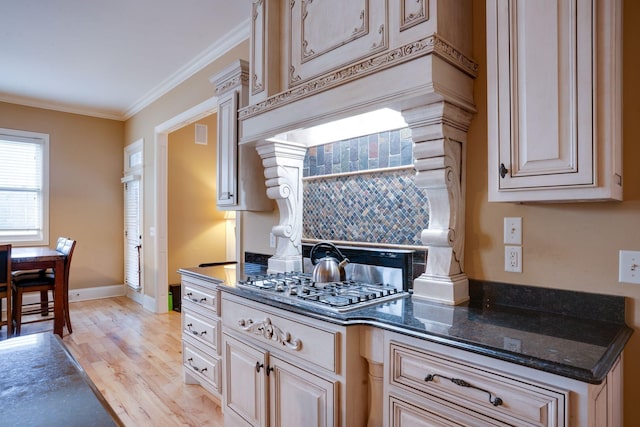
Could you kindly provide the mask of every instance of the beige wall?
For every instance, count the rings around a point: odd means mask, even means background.
[[[640,82],[637,71],[640,66],[640,2],[624,1],[623,71],[624,103],[623,108],[624,174],[624,201],[620,203],[592,203],[525,205],[487,202],[487,139],[485,25],[485,0],[474,0],[474,59],[480,64],[480,73],[475,86],[475,100],[478,112],[473,120],[469,134],[467,170],[466,243],[466,271],[470,278],[627,296],[627,323],[636,330],[625,352],[625,417],[628,426],[634,420],[640,420],[640,363],[640,334],[637,330],[640,326],[640,285],[618,284],[618,253],[619,249],[640,250],[640,143],[639,117]],[[523,274],[507,273],[503,271],[504,246],[502,242],[504,216],[518,216],[523,218]]]
[[[0,127],[46,133],[50,135],[50,192],[49,196],[50,246],[54,244],[58,236],[66,236],[77,240],[70,276],[70,288],[74,289],[123,284],[123,192],[120,180],[122,174],[124,126],[122,122],[17,105],[0,102]]]
[[[215,96],[213,84],[209,82],[209,78],[219,72],[239,58],[247,59],[249,51],[249,42],[245,41],[229,51],[216,61],[206,67],[135,115],[125,122],[125,145],[144,138],[144,175],[147,180],[144,189],[143,240],[150,243],[146,245],[148,249],[156,237],[150,235],[150,227],[155,227],[156,219],[153,214],[156,201],[156,192],[153,178],[156,172],[154,162],[156,152],[155,135],[154,131],[155,127],[169,120]],[[155,298],[155,287],[156,261],[151,250],[143,251],[144,291],[147,296]]]
[[[218,211],[216,207],[216,122],[217,118],[215,113],[196,122],[208,126],[208,145],[195,144],[195,124],[191,124],[169,134],[168,153],[168,240],[169,254],[168,258],[169,284],[180,283],[179,268],[194,266],[205,262],[224,261],[226,257],[225,246],[226,234],[224,212]]]

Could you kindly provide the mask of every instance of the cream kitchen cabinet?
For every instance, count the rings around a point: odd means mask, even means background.
[[[358,353],[359,327],[343,327],[298,315],[222,292],[224,377],[223,406],[226,426],[359,426],[366,423],[366,401],[361,398],[367,395],[366,380],[366,365]]]
[[[489,201],[524,202],[607,200],[622,200],[621,70],[621,0],[487,0],[487,83],[488,107]]]
[[[395,426],[450,426],[457,425],[492,426],[587,426],[596,427],[621,425],[621,363],[619,359],[602,384],[590,384],[513,364],[393,333],[387,333],[385,340],[384,425]]]
[[[267,196],[264,176],[260,158],[255,148],[247,146],[238,146],[238,109],[247,104],[248,96],[247,88],[248,82],[248,64],[244,61],[238,61],[210,79],[215,85],[218,98],[217,107],[217,170],[216,193],[217,207],[221,210],[239,210],[264,211],[273,209],[273,203]]]
[[[208,280],[191,276],[183,273],[181,282],[182,298],[181,310],[182,324],[183,364],[184,382],[188,384],[199,384],[219,399],[222,391],[221,384],[221,370],[220,339],[221,341],[219,310],[219,291],[218,287],[222,282],[212,278]]]
[[[233,419],[239,416],[243,420],[237,419],[240,425],[263,426],[322,426],[337,425],[334,410],[337,406],[337,381],[326,380],[275,356],[271,353],[260,348],[251,346],[225,335],[225,348],[226,372],[228,385],[225,403],[234,413],[225,410],[225,422],[234,425]]]

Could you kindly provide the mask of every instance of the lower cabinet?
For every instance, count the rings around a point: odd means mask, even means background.
[[[220,354],[220,340],[219,293],[218,287],[222,281],[213,279],[207,280],[182,273],[182,296],[182,328],[183,368],[184,382],[188,384],[199,384],[213,394],[215,398],[220,399],[222,391],[221,372],[222,366]]]
[[[367,398],[366,363],[358,354],[359,327],[342,327],[295,314],[223,293],[222,297],[223,331],[223,358],[224,362],[223,395],[225,426],[268,426],[299,427],[366,426]]]
[[[621,365],[619,360],[602,384],[590,384],[513,364],[389,332],[386,339],[383,425],[396,426],[538,426],[621,426],[621,420],[621,397]]]
[[[224,340],[225,350],[227,391],[225,401],[225,405],[242,418],[250,426],[327,426],[334,425],[336,401],[336,382],[324,379],[274,356],[269,352],[243,343],[225,334]],[[229,413],[225,411],[225,422]]]

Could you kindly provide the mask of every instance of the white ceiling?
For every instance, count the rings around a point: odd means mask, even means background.
[[[120,120],[128,118],[189,77],[248,36],[252,0],[0,0],[0,100],[21,104]]]

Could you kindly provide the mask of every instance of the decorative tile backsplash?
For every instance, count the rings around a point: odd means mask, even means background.
[[[380,169],[395,166],[411,165],[413,157],[409,129],[402,129],[328,144],[309,149],[304,163],[303,196],[303,238],[417,246],[423,246],[420,237],[421,231],[428,226],[429,217],[428,202],[425,191],[414,184],[414,168]],[[344,173],[354,171],[360,172],[355,174]]]
[[[412,150],[413,146],[409,128],[399,129],[330,143],[314,147],[308,149],[304,162],[303,176],[308,177],[379,169],[383,168],[403,166],[410,166],[413,162]]]

